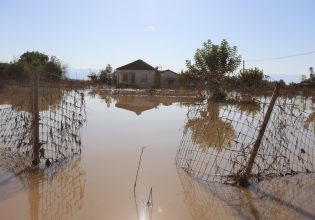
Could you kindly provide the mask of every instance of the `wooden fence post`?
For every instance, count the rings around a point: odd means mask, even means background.
[[[280,85],[277,82],[274,90],[271,101],[269,105],[258,135],[254,145],[253,150],[246,166],[245,172],[244,172],[239,180],[239,185],[245,187],[249,186],[248,178],[251,173],[254,162],[256,157],[262,140],[267,126],[272,112],[276,101],[279,94]]]
[[[38,165],[40,161],[39,154],[39,147],[40,149],[39,140],[39,112],[38,101],[39,103],[38,96],[38,87],[39,85],[37,71],[34,71],[32,74],[32,128],[33,148],[33,159],[32,164],[36,166],[37,165]]]

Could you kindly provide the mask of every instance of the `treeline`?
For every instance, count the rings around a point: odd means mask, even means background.
[[[236,46],[230,46],[228,42],[224,39],[220,44],[215,44],[210,40],[203,43],[202,47],[196,50],[193,61],[189,60],[186,61],[186,66],[187,70],[180,73],[180,80],[182,85],[186,86],[193,83],[201,90],[209,90],[213,91],[219,95],[223,95],[227,86],[233,86],[238,87],[243,86],[252,88],[269,84],[269,77],[262,72],[264,71],[257,68],[244,69],[235,74],[241,63],[241,55],[239,55],[238,50]],[[280,82],[284,85],[284,80]]]
[[[38,74],[41,79],[54,80],[67,79],[67,67],[63,64],[61,60],[54,56],[49,56],[43,53],[36,51],[26,52],[21,55],[17,60],[14,60],[9,63],[0,63],[0,79],[5,80],[14,80],[21,81],[30,79],[30,75],[34,72]]]
[[[236,46],[231,46],[224,38],[219,44],[215,44],[210,40],[203,43],[201,48],[197,49],[194,55],[193,61],[187,60],[186,63],[186,71],[182,71],[180,74],[180,79],[181,85],[188,87],[192,84],[201,90],[209,90],[220,95],[224,95],[224,90],[229,87],[249,89],[265,88],[274,86],[275,81],[272,81],[268,75],[264,74],[263,70],[257,68],[243,69],[238,72],[236,72],[241,63],[241,57]],[[315,88],[315,75],[313,67],[309,67],[309,72],[310,70],[309,78],[304,74],[300,83],[291,83],[286,87],[291,88],[300,88],[304,87],[311,88]],[[276,82],[283,86],[286,86],[285,81],[281,80]]]
[[[186,60],[186,70],[179,73],[179,86],[185,88],[196,88],[200,90],[209,90],[220,95],[224,94],[227,85],[231,86],[251,88],[272,85],[273,83],[268,76],[264,74],[263,70],[256,68],[244,69],[236,73],[241,63],[241,57],[236,46],[231,46],[224,38],[219,44],[215,44],[210,40],[203,43],[201,48],[197,49],[192,60]],[[49,56],[43,53],[36,51],[23,53],[19,58],[8,63],[0,63],[0,80],[28,80],[34,71],[43,79],[56,80],[67,79],[67,67],[63,64],[61,60],[54,56]],[[105,69],[100,70],[98,73],[92,71],[88,76],[89,79],[88,84],[109,85],[116,85],[116,73],[109,63]],[[315,86],[315,75],[311,67],[310,78],[305,80],[300,83],[291,83],[290,86]],[[285,86],[284,80],[278,81]]]
[[[113,69],[110,64],[108,64],[105,69],[100,70],[99,73],[91,72],[88,76],[89,80],[93,83],[91,84],[111,85],[116,85],[116,71],[113,71]]]

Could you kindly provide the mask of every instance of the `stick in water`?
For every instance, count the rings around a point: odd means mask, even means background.
[[[141,163],[143,151],[144,151],[145,147],[142,147],[142,148],[139,160],[138,167],[136,175],[136,177],[134,185],[134,190],[135,192],[137,181],[138,175]]]
[[[151,187],[148,199],[147,204],[148,207],[153,207],[153,198],[152,187]]]

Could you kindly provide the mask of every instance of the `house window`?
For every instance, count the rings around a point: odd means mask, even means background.
[[[146,73],[142,73],[141,76],[141,82],[145,82],[143,83],[147,82],[147,74]]]
[[[123,74],[123,82],[128,82],[128,75],[127,74]]]

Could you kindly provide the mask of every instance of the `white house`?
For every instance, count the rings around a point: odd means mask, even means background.
[[[163,88],[177,88],[179,85],[179,78],[178,74],[173,71],[169,70],[159,71],[160,75],[160,87]]]
[[[173,71],[169,70],[160,71],[143,61],[140,59],[126,65],[120,67],[116,69],[117,71],[117,86],[120,87],[148,88],[177,88],[179,85],[179,75]]]
[[[153,88],[158,86],[158,73],[156,69],[142,60],[140,59],[126,65],[120,67],[116,69],[117,71],[117,85],[121,87],[122,86],[130,87],[143,88]]]

